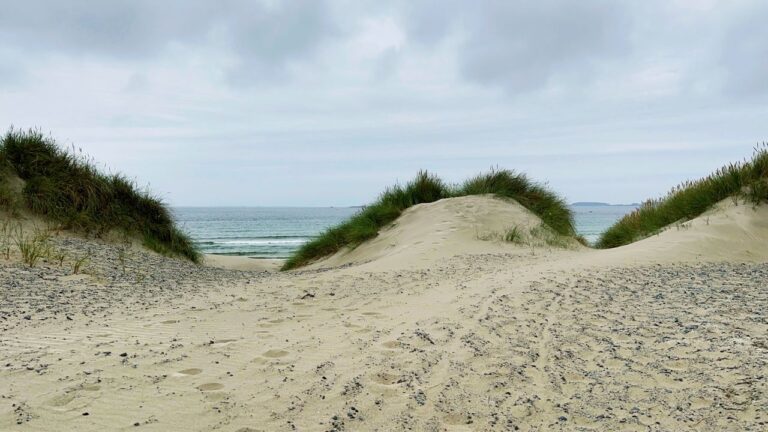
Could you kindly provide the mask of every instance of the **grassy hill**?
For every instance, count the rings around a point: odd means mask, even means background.
[[[199,261],[200,255],[190,238],[177,228],[166,205],[159,199],[147,191],[142,191],[130,180],[119,174],[106,174],[99,171],[90,160],[72,151],[65,150],[49,138],[36,131],[23,131],[11,130],[0,140],[0,209],[13,216],[29,213],[57,223],[63,228],[99,237],[109,232],[117,231],[140,239],[146,247],[166,255],[183,257],[195,262]]]
[[[563,199],[542,185],[531,181],[526,175],[507,170],[494,170],[489,173],[476,176],[459,185],[449,185],[437,177],[424,171],[419,172],[415,178],[404,186],[396,185],[385,190],[374,203],[364,207],[360,212],[345,222],[327,230],[318,237],[302,246],[284,265],[283,270],[292,269],[303,266],[323,257],[331,255],[345,247],[353,248],[370,239],[376,237],[381,229],[399,217],[405,209],[418,204],[432,202],[445,198],[475,195],[491,194],[515,200],[541,218],[544,223],[560,235],[576,237],[572,213]]]
[[[595,245],[600,248],[613,248],[631,243],[654,234],[673,223],[688,221],[700,215],[721,201],[727,198],[741,199],[755,205],[768,201],[768,146],[763,145],[756,148],[751,159],[743,162],[729,164],[706,177],[695,181],[688,181],[674,188],[664,197],[646,201],[639,208],[625,216],[604,233]]]

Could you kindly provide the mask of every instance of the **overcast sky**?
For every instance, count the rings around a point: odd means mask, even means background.
[[[753,145],[768,139],[768,1],[684,0],[392,1],[166,1],[0,0],[0,127],[39,128],[64,144],[79,147],[109,168],[135,178],[175,205],[354,205],[369,202],[389,183],[408,180],[422,167],[454,182],[494,166],[522,170],[573,200],[632,202],[660,195],[682,180],[699,177],[728,162],[750,156]]]

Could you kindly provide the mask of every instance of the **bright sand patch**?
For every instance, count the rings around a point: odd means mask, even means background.
[[[283,260],[275,259],[257,259],[240,256],[228,256],[208,254],[204,256],[204,265],[212,267],[232,270],[249,271],[256,271],[277,272],[282,265]]]

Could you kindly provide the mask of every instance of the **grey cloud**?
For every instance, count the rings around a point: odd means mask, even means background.
[[[231,76],[237,82],[247,82],[256,77],[272,77],[283,72],[283,66],[288,62],[300,60],[311,55],[318,46],[338,33],[329,6],[323,1],[307,0],[284,2],[274,8],[264,8],[263,5],[253,4],[242,9],[238,5],[228,11],[231,25],[226,29],[232,45],[239,54],[240,64]]]
[[[382,53],[377,60],[373,75],[376,80],[383,80],[391,78],[396,71],[400,57],[400,53],[397,48],[391,47],[382,52]]]
[[[6,5],[0,19],[0,33],[5,44],[34,50],[63,52],[74,54],[132,58],[153,55],[174,41],[197,42],[206,28],[205,21],[212,11],[201,2],[168,2],[138,1],[109,2],[77,0],[62,2],[51,2],[30,0]]]
[[[457,53],[460,71],[465,78],[473,82],[500,86],[513,93],[523,92],[540,88],[557,75],[573,74],[581,69],[589,69],[593,63],[622,54],[629,48],[629,31],[625,8],[619,4],[598,0],[584,0],[577,2],[565,0],[545,0],[536,2],[487,0],[469,3],[429,1],[421,2],[419,7],[412,7],[406,19],[409,36],[421,43],[437,43],[452,35],[459,35],[464,39]]]
[[[460,1],[452,0],[421,0],[417,1],[407,2],[404,6],[405,24],[410,38],[415,42],[428,45],[439,43],[455,28],[456,22],[467,10]],[[470,4],[470,11],[472,7]]]
[[[37,53],[50,53],[132,60],[156,57],[173,44],[193,49],[203,48],[223,34],[226,45],[215,48],[232,51],[240,62],[233,74],[249,80],[279,73],[286,63],[310,54],[329,37],[335,34],[334,23],[327,2],[318,0],[302,0],[272,3],[242,0],[226,0],[218,2],[181,0],[169,1],[85,1],[47,2],[31,0],[4,7],[0,20],[0,46],[15,47]]]
[[[730,24],[722,48],[722,53],[720,59],[720,66],[724,71],[725,90],[732,96],[749,99],[753,99],[768,95],[768,28],[765,24],[765,19],[768,15],[768,5],[763,3],[743,11],[741,15]]]

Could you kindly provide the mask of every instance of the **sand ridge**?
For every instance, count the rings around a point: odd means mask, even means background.
[[[529,254],[532,249],[551,249],[539,235],[531,235],[531,231],[542,228],[542,220],[514,200],[486,195],[475,195],[462,197],[443,199],[435,202],[417,205],[409,208],[390,226],[384,228],[377,237],[353,249],[346,248],[334,255],[306,267],[312,269],[328,268],[372,263],[370,270],[408,268],[427,268],[437,260],[463,254],[494,253],[510,253]],[[525,245],[504,241],[504,235],[515,228],[524,238]],[[562,239],[571,249],[583,249],[574,239]]]

